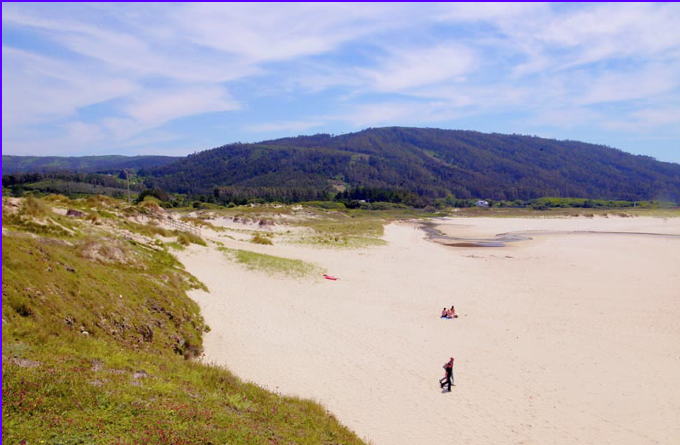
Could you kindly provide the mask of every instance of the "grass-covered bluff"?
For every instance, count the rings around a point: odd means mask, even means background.
[[[224,369],[208,366],[189,360],[202,352],[202,333],[207,329],[196,304],[187,297],[186,290],[202,286],[168,253],[169,237],[178,237],[178,242],[200,244],[203,240],[192,235],[163,228],[153,216],[154,203],[130,206],[120,201],[100,198],[73,201],[59,196],[43,200],[34,199],[3,201],[3,444],[189,444],[362,443],[357,437],[341,425],[320,406],[312,402],[279,396],[242,382]],[[54,212],[53,208],[78,210],[81,214],[71,218]]]

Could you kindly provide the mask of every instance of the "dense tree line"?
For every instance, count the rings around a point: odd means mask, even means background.
[[[275,140],[254,144],[233,144],[197,153],[174,163],[145,171],[147,186],[180,193],[210,194],[215,187],[224,187],[223,198],[230,192],[240,199],[245,197],[289,201],[315,190],[322,194],[337,192],[338,186],[355,190],[409,191],[423,201],[434,202],[452,196],[458,199],[486,198],[497,200],[528,200],[543,196],[630,200],[657,199],[680,201],[680,165],[656,161],[649,157],[632,155],[609,147],[572,141],[560,141],[529,136],[489,134],[468,131],[391,127],[374,129],[336,136],[322,134]]]
[[[327,193],[318,188],[278,187],[234,187],[229,186],[214,188],[212,197],[204,200],[224,205],[232,204],[240,205],[257,202],[272,202],[291,203],[307,201],[326,201],[333,198]]]
[[[420,207],[426,205],[430,202],[424,199],[416,193],[402,189],[377,188],[361,187],[356,187],[337,193],[334,199],[341,202],[348,203],[353,201],[378,202],[387,202],[403,204],[410,206]]]
[[[88,194],[99,194],[123,198],[127,193],[127,181],[122,180],[119,176],[90,173],[22,173],[3,175],[2,180],[3,189],[7,189],[13,194],[18,196],[27,191],[34,191],[46,193],[58,193],[72,196]],[[130,190],[134,194],[144,189],[144,185],[133,180],[130,184]]]
[[[128,185],[119,176],[88,173],[58,173],[22,173],[3,175],[2,180],[3,187],[9,187],[50,180],[58,180],[77,183],[85,183],[89,184],[115,188],[124,188]],[[142,190],[142,186],[133,182],[131,188]]]
[[[87,172],[110,173],[125,169],[129,169],[134,171],[156,167],[176,161],[181,158],[166,156],[124,156],[118,155],[96,156],[67,157],[55,156],[24,156],[2,155],[3,174],[10,174],[32,172],[77,172],[82,173]]]

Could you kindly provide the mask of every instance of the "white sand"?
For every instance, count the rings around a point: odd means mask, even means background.
[[[224,365],[240,377],[279,392],[317,400],[362,437],[376,444],[672,444],[680,440],[680,239],[630,235],[592,234],[546,235],[505,248],[452,248],[425,241],[423,232],[406,223],[386,226],[387,246],[361,250],[334,250],[295,246],[260,246],[232,241],[225,244],[313,262],[342,278],[336,282],[321,279],[295,280],[245,270],[213,249],[195,247],[179,254],[187,269],[208,285],[211,292],[192,292],[212,330],[205,340],[207,360]],[[576,218],[554,219],[460,218],[448,220],[447,232],[477,236],[520,230],[597,230],[680,234],[680,219],[628,218]],[[452,353],[456,358],[454,390],[443,394],[436,385],[443,372],[441,367]],[[455,320],[439,320],[440,309],[454,303],[461,317]]]

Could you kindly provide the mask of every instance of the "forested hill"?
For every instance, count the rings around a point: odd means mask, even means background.
[[[487,134],[478,132],[421,128],[388,127],[367,129],[359,132],[335,136],[325,134],[281,139],[251,144],[232,144],[194,154],[168,165],[146,171],[148,184],[176,192],[213,194],[238,192],[258,196],[290,198],[314,198],[316,193],[360,187],[406,190],[427,198],[440,198],[451,194],[458,198],[527,199],[545,196],[635,200],[659,199],[680,202],[680,165],[658,161],[650,157],[633,155],[613,148],[573,141],[563,141],[520,135]]]
[[[121,156],[117,155],[99,156],[66,157],[54,156],[43,157],[33,156],[24,156],[2,155],[2,169],[4,174],[27,173],[25,172],[35,173],[64,171],[84,173],[103,172],[116,172],[124,169],[141,170],[165,165],[176,161],[181,158],[166,156]]]

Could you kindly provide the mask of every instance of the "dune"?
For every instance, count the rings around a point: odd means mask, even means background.
[[[213,247],[194,246],[178,254],[185,267],[207,285],[210,292],[192,291],[212,331],[205,338],[205,360],[228,368],[243,379],[281,393],[317,400],[360,436],[375,444],[461,443],[466,444],[635,444],[672,443],[680,437],[680,278],[680,237],[595,232],[629,232],[680,235],[680,219],[641,218],[448,218],[437,221],[442,232],[459,237],[489,237],[508,232],[532,232],[531,239],[500,248],[448,247],[430,241],[415,223],[392,223],[384,229],[387,245],[365,249],[327,249],[298,245],[261,246],[221,238],[226,245],[312,262],[340,280],[330,281],[319,275],[296,279],[244,268]],[[437,386],[444,362],[454,355],[455,388],[446,394]],[[439,320],[441,307],[455,305],[460,319]]]

